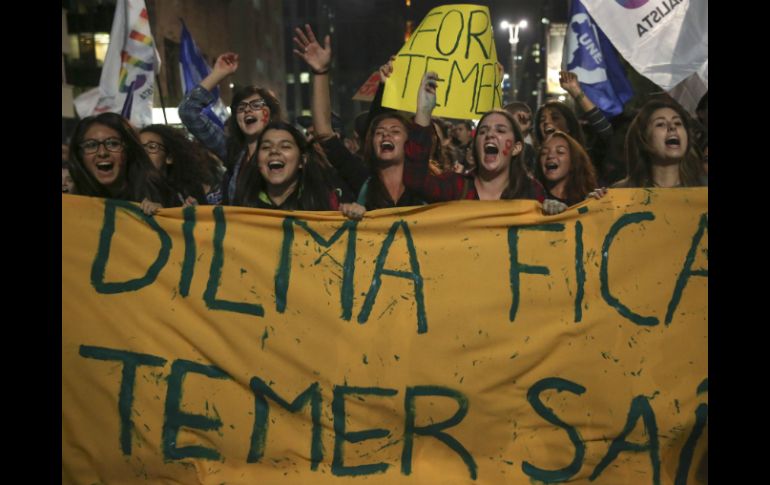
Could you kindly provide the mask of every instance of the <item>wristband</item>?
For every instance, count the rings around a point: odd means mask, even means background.
[[[329,72],[329,68],[325,69],[327,70],[319,71],[317,71],[313,69],[311,69],[311,72],[315,75],[323,75],[328,73]]]

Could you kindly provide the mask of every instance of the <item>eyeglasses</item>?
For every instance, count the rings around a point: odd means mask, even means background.
[[[262,99],[256,99],[258,100],[253,100],[247,103],[246,102],[242,102],[237,105],[236,110],[237,113],[242,113],[246,111],[247,107],[254,111],[267,107],[267,103]]]
[[[122,141],[116,138],[108,138],[104,140],[99,141],[92,139],[87,140],[81,143],[79,146],[84,153],[89,154],[97,153],[100,145],[104,145],[106,150],[112,152],[120,152],[124,150],[124,145]]]
[[[152,153],[153,154],[157,153],[161,150],[166,151],[166,147],[162,144],[157,142],[152,141],[144,144],[143,145],[143,146],[148,153]]]

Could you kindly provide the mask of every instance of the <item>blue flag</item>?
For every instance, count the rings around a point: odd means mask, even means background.
[[[180,19],[182,26],[180,48],[180,65],[182,73],[182,81],[185,94],[198,85],[212,70],[201,55],[191,35],[187,29],[184,21]],[[216,99],[203,110],[207,117],[218,126],[223,128],[228,115],[224,105],[219,95],[219,87],[212,89],[212,93]]]
[[[622,113],[624,104],[633,96],[632,88],[609,40],[592,19],[580,0],[573,0],[564,45],[562,69],[576,73],[582,89],[608,119]]]

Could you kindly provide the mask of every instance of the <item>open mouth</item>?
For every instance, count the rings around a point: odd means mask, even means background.
[[[557,130],[553,127],[549,127],[551,126],[544,128],[543,131],[545,135],[549,135],[555,132]]]
[[[280,170],[284,168],[285,164],[284,162],[275,160],[276,161],[269,161],[267,165],[269,170]]]
[[[256,117],[252,115],[246,115],[248,116],[244,117],[244,122],[246,125],[250,125],[255,123],[258,121]]]
[[[391,152],[395,150],[395,145],[391,142],[389,141],[385,141],[380,144],[380,148],[383,153],[386,152]]]
[[[497,155],[499,152],[499,148],[495,145],[491,143],[488,143],[484,145],[484,153],[488,155]]]
[[[98,170],[102,172],[111,172],[114,167],[114,163],[112,162],[101,162],[96,164],[97,171]]]
[[[557,163],[553,162],[548,162],[545,164],[545,168],[546,172],[553,171],[557,169],[559,167]]]
[[[678,137],[670,137],[665,140],[665,143],[667,147],[680,147],[681,143]]]

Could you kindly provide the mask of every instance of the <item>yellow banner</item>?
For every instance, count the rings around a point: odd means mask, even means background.
[[[707,189],[645,190],[619,189],[557,216],[544,217],[535,201],[459,202],[371,212],[358,224],[331,212],[288,212],[229,207],[170,208],[149,219],[132,203],[67,195],[62,197],[62,430],[63,482],[80,484],[151,483],[217,484],[290,483],[450,484],[617,483],[706,483],[708,394],[707,329],[708,243]]]
[[[487,7],[476,5],[445,5],[431,10],[399,51],[394,62],[394,71],[385,84],[382,104],[387,107],[412,112],[416,111],[418,89],[424,73],[428,71],[436,71],[441,79],[437,88],[437,105],[433,116],[463,119],[479,119],[484,112],[501,107],[502,93],[501,89],[502,73],[498,71],[492,21]]]

